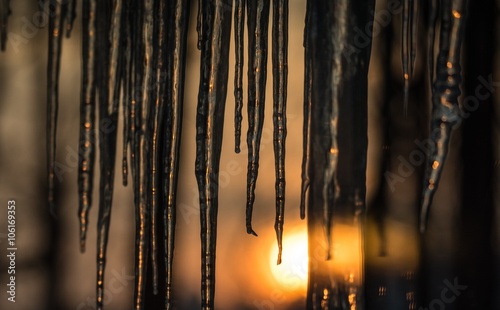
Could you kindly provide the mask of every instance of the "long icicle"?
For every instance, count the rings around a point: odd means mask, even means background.
[[[151,215],[149,195],[150,191],[149,176],[150,170],[149,129],[151,117],[150,113],[151,93],[151,89],[153,78],[153,39],[154,19],[153,0],[146,0],[138,7],[143,10],[141,24],[140,28],[136,30],[141,33],[140,35],[143,46],[143,53],[137,56],[136,61],[137,70],[142,70],[142,80],[141,91],[136,95],[141,101],[137,103],[138,107],[135,117],[136,124],[135,141],[134,140],[136,174],[135,178],[136,186],[136,246],[136,273],[134,298],[135,302],[135,309],[139,310],[144,308],[146,283],[147,265],[149,254],[150,232],[151,227],[150,219]]]
[[[103,309],[104,293],[104,281],[106,262],[106,256],[112,205],[116,151],[121,75],[122,65],[121,61],[122,51],[120,44],[120,29],[123,12],[123,0],[113,0],[111,9],[103,2],[98,2],[97,17],[99,22],[97,32],[98,63],[99,67],[106,68],[105,72],[98,74],[99,110],[99,123],[100,141],[99,145],[100,155],[100,188],[97,244],[97,309]]]
[[[3,51],[6,49],[7,35],[8,18],[10,14],[10,0],[0,0],[0,50]]]
[[[47,161],[48,183],[48,200],[50,212],[55,216],[55,200],[54,202],[56,160],[55,162],[56,152],[56,142],[57,122],[59,99],[59,83],[60,63],[64,25],[67,8],[67,4],[62,4],[55,0],[50,0],[50,6],[55,9],[49,18],[49,46],[48,59],[47,82]]]
[[[134,100],[134,96],[133,89],[134,85],[133,72],[133,51],[132,44],[133,40],[132,23],[130,20],[130,11],[131,5],[130,0],[127,0],[123,2],[124,8],[124,16],[122,19],[122,37],[124,52],[124,65],[122,78],[123,98],[122,108],[123,122],[123,138],[122,161],[122,182],[123,186],[128,186],[128,180],[129,169],[128,160],[128,148],[130,144],[131,129],[130,128],[133,123],[130,116],[132,100]]]
[[[163,139],[160,139],[160,132],[164,116],[164,81],[162,80],[165,73],[165,65],[163,60],[165,53],[166,44],[165,39],[165,14],[166,4],[162,1],[154,1],[154,29],[153,33],[156,37],[153,38],[152,45],[153,50],[152,54],[153,68],[154,72],[151,78],[151,83],[147,85],[151,94],[150,102],[146,104],[151,107],[152,111],[151,119],[152,119],[150,146],[151,151],[150,156],[151,169],[150,180],[151,226],[151,254],[152,274],[153,294],[158,295],[158,218],[158,207],[161,202],[161,176],[160,155]]]
[[[96,0],[86,0],[82,2],[82,84],[80,110],[80,132],[78,178],[79,206],[78,212],[80,227],[80,246],[81,252],[85,252],[85,247],[88,222],[88,214],[92,204],[93,181],[96,143],[95,127],[96,91],[95,69],[96,35]]]
[[[440,46],[436,66],[436,79],[434,83],[432,99],[433,105],[431,120],[431,133],[432,147],[428,157],[422,197],[420,220],[420,229],[423,233],[426,229],[430,206],[441,176],[448,151],[452,131],[461,121],[460,109],[458,105],[458,98],[461,94],[460,87],[462,76],[460,62],[461,46],[464,38],[465,18],[467,0],[442,0],[441,14]]]
[[[273,101],[274,145],[276,180],[276,211],[275,228],[279,250],[278,255],[277,264],[281,264],[285,203],[285,144],[287,132],[286,117],[287,86],[288,68],[288,0],[273,0],[272,56],[273,66]]]
[[[235,107],[235,114],[234,118],[235,128],[235,152],[240,153],[242,115],[243,103],[243,75],[244,53],[244,26],[245,14],[246,0],[236,0],[235,3],[234,22],[235,44],[235,60],[236,58],[234,85]]]
[[[268,31],[270,2],[267,0],[248,1],[248,22],[249,54],[248,77],[248,131],[247,135],[248,155],[247,190],[246,215],[246,223],[247,233],[257,236],[251,225],[252,218],[253,206],[255,199],[255,190],[258,173],[259,159],[260,143],[264,121],[264,114],[267,68]]]
[[[176,218],[176,201],[179,166],[182,123],[186,57],[188,29],[190,6],[189,1],[177,0],[172,2],[170,11],[174,16],[169,15],[169,19],[172,23],[168,28],[168,45],[170,48],[168,52],[167,69],[168,76],[167,83],[168,90],[167,103],[168,114],[167,121],[164,125],[164,136],[163,150],[164,162],[164,176],[163,174],[164,186],[163,190],[164,196],[164,211],[163,216],[165,231],[165,254],[166,276],[166,309],[172,309],[172,282],[174,249]]]
[[[227,92],[228,72],[228,62],[232,12],[232,3],[224,0],[209,1],[203,8],[202,15],[202,26],[200,84],[197,110],[196,131],[196,151],[195,172],[199,191],[200,207],[202,262],[201,288],[202,294],[202,309],[214,309],[215,285],[215,260],[217,225],[218,199],[218,181],[219,167],[222,143],[225,104]]]
[[[300,218],[304,219],[306,215],[306,211],[308,192],[310,184],[309,170],[310,168],[310,144],[311,112],[312,85],[311,60],[309,44],[309,36],[308,36],[310,25],[310,21],[311,1],[307,1],[303,45],[305,49],[304,58],[304,97],[303,120],[303,156],[302,163],[301,186],[300,214]]]

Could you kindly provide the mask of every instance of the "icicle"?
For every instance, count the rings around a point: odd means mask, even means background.
[[[66,37],[69,38],[71,34],[71,32],[73,28],[73,24],[76,17],[76,8],[77,0],[67,0],[68,2],[68,12],[66,16]]]
[[[306,195],[307,203],[308,246],[310,261],[307,300],[306,309],[332,309],[337,307],[346,309],[362,302],[362,294],[354,296],[355,301],[349,302],[347,286],[343,281],[347,275],[341,271],[332,270],[330,263],[318,257],[318,251],[326,251],[326,260],[332,258],[332,228],[334,214],[338,221],[363,230],[366,187],[367,118],[367,102],[368,70],[371,42],[362,48],[356,44],[356,30],[372,22],[373,1],[362,0],[310,1],[307,5],[305,44],[306,66],[306,102],[311,99],[309,143],[310,167],[302,172],[311,180]],[[362,261],[362,251],[360,251],[360,269],[356,277],[363,278]],[[361,230],[358,236],[364,236]],[[357,240],[362,244],[362,238]]]
[[[10,14],[10,0],[0,0],[0,47],[3,52],[6,48],[7,36],[7,32],[8,18]]]
[[[264,119],[265,95],[266,86],[267,66],[268,26],[270,4],[268,0],[248,1],[248,22],[249,54],[248,77],[248,124],[249,128],[247,134],[248,154],[247,191],[246,216],[246,221],[247,233],[257,236],[251,225],[254,200],[255,200],[255,190],[258,171],[260,143]]]
[[[124,72],[122,76],[122,80],[124,92],[124,101],[122,106],[123,110],[123,145],[122,168],[122,181],[124,186],[127,186],[128,182],[129,169],[128,156],[128,149],[130,146],[131,159],[132,163],[134,161],[133,157],[134,149],[132,142],[135,130],[135,124],[134,119],[135,115],[136,89],[135,59],[137,52],[134,47],[137,37],[134,30],[138,28],[137,23],[138,18],[135,17],[133,4],[130,0],[124,1],[124,14],[126,14],[123,19],[123,38],[125,47],[124,56]],[[133,168],[133,163],[130,168]]]
[[[422,196],[422,202],[420,218],[420,229],[423,233],[426,228],[429,211],[433,196],[437,189],[439,181],[447,154],[451,135],[453,128],[459,124],[461,120],[460,111],[458,104],[458,98],[460,95],[460,84],[462,80],[460,61],[460,52],[464,35],[466,0],[443,0],[441,3],[441,18],[440,45],[438,57],[436,65],[436,79],[434,83],[432,99],[433,105],[431,120],[431,139],[433,144],[430,152],[428,156],[426,174]]]
[[[201,52],[200,86],[197,110],[196,133],[196,153],[195,172],[199,189],[200,203],[201,236],[202,250],[202,309],[213,309],[215,292],[215,259],[218,203],[218,178],[222,141],[225,102],[227,93],[228,71],[228,59],[230,40],[232,9],[232,3],[224,0],[218,0],[207,3],[202,12],[202,26],[203,30]]]
[[[431,0],[429,6],[429,13],[428,11],[429,16],[427,28],[428,33],[427,42],[428,46],[427,50],[428,64],[429,82],[432,87],[434,80],[434,61],[435,33],[437,26],[437,20],[439,1],[437,0]]]
[[[59,81],[60,63],[64,25],[65,18],[67,9],[67,5],[59,3],[57,0],[51,0],[50,5],[54,10],[49,19],[49,43],[47,81],[47,161],[48,183],[48,200],[50,211],[54,216],[55,212],[54,197],[55,177],[56,138],[58,109],[59,101]]]
[[[304,219],[306,215],[306,210],[308,190],[310,185],[309,171],[310,167],[310,143],[309,145],[310,138],[311,116],[312,81],[311,64],[309,52],[310,48],[308,46],[309,42],[309,38],[308,34],[310,26],[310,11],[311,1],[307,1],[304,35],[304,40],[303,45],[305,49],[304,61],[305,65],[304,72],[304,107],[303,111],[304,115],[303,126],[303,154],[302,165],[301,186],[300,219]]]
[[[154,19],[153,0],[145,0],[139,7],[143,8],[141,26],[137,31],[141,31],[141,40],[144,49],[143,53],[136,58],[137,71],[141,69],[140,64],[142,64],[142,83],[141,87],[142,93],[137,94],[141,99],[137,104],[139,109],[136,108],[135,119],[136,123],[135,142],[134,140],[136,174],[135,178],[136,224],[136,273],[134,298],[135,302],[135,309],[144,309],[147,265],[149,250],[151,222],[150,197],[151,190],[150,177],[151,168],[150,157],[150,129],[151,113],[150,108],[153,93],[152,89],[153,73],[153,39]],[[134,12],[131,14],[138,14],[138,12]]]
[[[158,206],[160,203],[161,191],[160,193],[161,183],[160,152],[162,148],[162,139],[160,139],[160,132],[164,117],[164,98],[165,88],[162,80],[165,73],[165,69],[164,58],[166,45],[165,38],[165,14],[166,4],[162,1],[154,1],[154,23],[155,29],[153,32],[156,36],[153,40],[152,46],[153,50],[152,59],[155,63],[151,66],[155,71],[151,79],[151,84],[148,85],[151,95],[150,102],[146,104],[152,108],[152,123],[150,144],[151,152],[150,156],[151,164],[150,184],[151,186],[150,192],[151,210],[151,252],[153,292],[154,296],[158,294],[158,242],[157,238],[158,232]]]
[[[273,68],[273,95],[274,103],[273,107],[274,141],[275,164],[276,176],[276,214],[275,227],[279,250],[277,264],[281,263],[284,218],[285,202],[285,143],[287,131],[286,124],[286,106],[287,88],[288,64],[288,0],[274,0],[273,3],[272,54]]]
[[[100,141],[99,145],[100,155],[100,188],[97,243],[97,309],[103,309],[104,293],[104,281],[107,246],[111,213],[114,183],[114,172],[115,164],[119,105],[122,63],[121,65],[122,51],[120,44],[120,36],[121,20],[123,13],[123,0],[113,0],[113,5],[110,9],[106,3],[98,1],[97,18],[97,30],[96,53],[98,57],[98,68],[107,68],[100,73],[96,70],[97,76],[99,99],[99,125]]]
[[[95,36],[96,32],[96,0],[82,1],[82,84],[80,110],[80,145],[78,173],[79,208],[78,212],[80,225],[80,248],[83,253],[85,250],[86,234],[88,225],[88,215],[92,202],[93,179],[94,169],[96,140],[95,131],[96,82],[95,79],[95,54],[96,50],[95,45],[96,40]]]
[[[236,61],[235,70],[234,91],[235,101],[235,115],[234,119],[235,125],[235,152],[240,153],[241,130],[243,99],[243,74],[244,52],[244,24],[246,0],[236,0],[235,3],[234,22],[235,44],[235,57]]]
[[[402,5],[402,20],[401,43],[402,48],[401,53],[403,70],[404,86],[404,110],[406,115],[409,95],[410,81],[412,77],[413,72],[414,60],[414,50],[415,46],[413,41],[415,40],[414,36],[417,30],[413,30],[415,26],[416,19],[414,20],[414,2],[419,2],[414,0],[403,0]]]
[[[169,17],[170,24],[167,30],[168,43],[169,49],[167,53],[167,95],[167,117],[164,123],[163,138],[164,139],[163,146],[163,166],[165,167],[163,176],[164,184],[163,190],[164,198],[164,211],[163,216],[165,231],[165,254],[166,276],[166,309],[172,309],[172,281],[174,248],[176,219],[176,200],[179,165],[182,122],[184,88],[188,27],[190,7],[189,1],[179,0],[172,2]]]
[[[198,7],[197,20],[197,24],[196,28],[198,36],[197,45],[198,50],[201,50],[202,46],[203,30],[203,23],[202,18],[204,10],[205,11],[207,3],[205,2],[208,0],[198,0]]]

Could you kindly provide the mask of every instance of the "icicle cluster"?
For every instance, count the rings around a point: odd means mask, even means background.
[[[111,214],[119,112],[123,110],[123,154],[121,158],[123,184],[127,185],[131,173],[136,217],[135,263],[136,269],[134,309],[144,309],[148,264],[152,270],[154,295],[164,286],[165,308],[172,309],[172,280],[176,214],[176,199],[185,76],[185,68],[190,1],[133,0],[82,0],[82,82],[81,87],[78,182],[81,251],[85,251],[89,212],[92,205],[93,175],[97,146],[99,150],[100,177],[97,249],[97,285],[96,308],[103,309],[106,251]],[[348,0],[320,1],[308,0],[304,34],[305,62],[303,151],[300,217],[308,216],[309,252],[311,258],[319,245],[318,240],[326,236],[326,259],[331,258],[333,217],[339,215],[357,218],[364,213],[367,139],[367,76],[371,44],[359,47],[353,31],[370,23],[374,0]],[[259,163],[260,144],[264,119],[268,48],[268,37],[271,2],[267,0],[198,0],[197,31],[201,62],[196,124],[196,152],[195,173],[199,189],[200,209],[202,274],[201,287],[203,309],[213,309],[215,292],[215,262],[218,202],[218,180],[228,79],[230,35],[233,18],[236,62],[234,86],[235,106],[235,152],[240,153],[243,101],[244,33],[246,15],[248,38],[248,130],[247,134],[248,156],[246,227],[248,234],[257,235],[252,227],[252,216]],[[428,63],[432,90],[431,151],[429,155],[422,196],[421,227],[423,232],[446,157],[452,129],[461,121],[458,101],[461,80],[460,51],[464,35],[466,0],[432,0],[428,7]],[[272,0],[272,41],[274,146],[276,178],[276,212],[275,227],[279,250],[278,265],[281,261],[285,198],[285,162],[288,23],[288,0]],[[75,18],[77,0],[50,0],[47,84],[47,144],[48,200],[51,212],[56,212],[54,187],[59,76],[63,35],[70,36]],[[403,0],[401,41],[405,111],[415,64],[419,1]],[[338,301],[346,308],[349,302],[342,296],[334,302],[331,294],[343,294],[332,291],[331,280],[317,268],[310,268],[307,308],[330,308]],[[6,48],[8,18],[10,14],[9,0],[0,0],[0,43],[2,51]],[[439,23],[439,52],[435,62],[434,47],[438,17]]]
[[[136,218],[136,275],[134,308],[143,309],[145,302],[146,273],[151,262],[154,294],[158,294],[159,280],[159,248],[165,248],[165,301],[167,309],[171,308],[173,259],[175,231],[177,181],[185,72],[187,30],[189,17],[189,1],[176,1],[146,0],[139,2],[128,0],[83,0],[82,5],[82,66],[80,144],[78,178],[80,233],[80,250],[85,251],[89,212],[92,204],[93,176],[96,148],[99,147],[100,179],[97,252],[97,310],[103,307],[106,252],[111,214],[119,109],[123,111],[123,137],[122,176],[124,185],[128,184],[129,166],[132,175]],[[201,246],[202,250],[202,309],[214,309],[215,263],[218,198],[218,177],[228,77],[230,36],[232,19],[232,3],[227,1],[210,1],[200,0],[198,4],[198,47],[201,51],[200,81],[197,114],[196,155],[195,171],[200,193]],[[235,119],[236,152],[239,152],[243,98],[242,91],[244,13],[248,13],[249,44],[248,131],[249,158],[247,220],[248,233],[252,233],[251,218],[258,169],[259,147],[263,127],[267,57],[267,37],[270,5],[268,1],[237,1],[235,13],[236,65],[235,94],[236,98]],[[286,117],[288,0],[273,1],[273,17],[274,113],[276,169],[276,231],[279,249],[278,264],[281,260],[285,192],[284,151],[286,132]],[[54,212],[54,187],[59,70],[63,31],[70,33],[75,15],[76,1],[61,2],[54,0],[50,4],[56,13],[50,16],[49,31],[48,104],[48,138],[49,204]],[[158,247],[161,239],[165,246]]]

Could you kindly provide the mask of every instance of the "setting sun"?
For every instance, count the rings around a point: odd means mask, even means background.
[[[284,287],[289,290],[305,290],[307,283],[308,261],[307,234],[305,229],[284,236],[283,243],[283,257],[281,265],[276,265],[276,259],[278,255],[278,249],[274,243],[271,249],[269,261],[272,274],[275,280]]]

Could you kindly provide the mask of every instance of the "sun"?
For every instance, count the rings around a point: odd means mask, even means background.
[[[275,280],[286,290],[305,290],[307,285],[308,269],[308,251],[307,234],[305,229],[284,236],[283,243],[282,263],[277,265],[278,250],[276,244],[274,243],[271,248],[269,261],[271,272]]]

